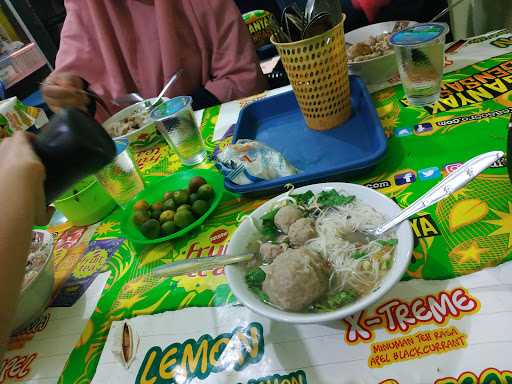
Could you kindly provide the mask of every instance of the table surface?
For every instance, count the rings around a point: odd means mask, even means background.
[[[373,94],[374,103],[389,140],[387,155],[381,163],[361,179],[351,181],[377,189],[395,200],[400,206],[405,207],[434,185],[439,179],[468,159],[483,152],[506,149],[507,125],[512,98],[512,53],[507,53],[446,75],[442,101],[434,110],[407,106],[401,86],[387,88]],[[91,271],[110,270],[110,276],[92,317],[70,356],[61,377],[60,382],[88,382],[93,376],[112,321],[195,306],[220,306],[235,300],[226,282],[222,269],[172,278],[157,278],[147,273],[154,267],[177,260],[221,253],[242,218],[263,203],[266,199],[248,199],[226,192],[220,205],[201,227],[180,239],[143,248],[128,241],[117,243],[116,251],[99,260],[97,252],[82,253],[84,245],[78,241],[85,231],[62,224],[49,229],[58,236],[55,257],[57,280],[60,284],[73,273],[78,262],[95,266]],[[512,243],[512,205],[508,200],[512,190],[503,161],[485,172],[460,191],[433,207],[427,209],[410,220],[415,236],[415,247],[412,261],[403,279],[447,279],[477,271],[509,260]],[[231,138],[222,136],[236,120],[240,105],[288,89],[281,89],[244,101],[209,108],[202,113],[201,126],[202,134],[210,154],[229,143]],[[146,181],[150,183],[179,170],[181,166],[176,156],[167,145],[161,144],[149,150],[137,153],[135,159]],[[89,231],[89,241],[112,246],[112,241],[122,238],[119,225],[121,210],[117,210]],[[467,116],[467,121],[460,121],[461,116]],[[211,162],[200,167],[213,167]]]

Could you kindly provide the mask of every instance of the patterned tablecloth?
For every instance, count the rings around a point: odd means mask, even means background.
[[[110,275],[96,307],[70,355],[60,378],[61,383],[87,383],[93,378],[112,321],[191,307],[219,306],[236,301],[226,282],[222,268],[211,271],[170,278],[157,278],[147,273],[154,267],[181,259],[199,257],[222,253],[241,219],[265,201],[246,199],[226,192],[220,205],[201,227],[181,238],[154,246],[141,247],[122,239],[119,225],[120,209],[116,210],[99,224],[88,230],[70,227],[67,223],[50,229],[58,238],[55,252],[57,281],[60,289],[56,297],[56,305],[71,306],[81,297],[100,272],[110,270]],[[401,85],[385,88],[373,94],[374,103],[389,140],[389,148],[383,161],[364,177],[353,181],[376,189],[393,198],[400,206],[405,207],[464,161],[482,152],[493,150],[505,150],[509,115],[512,110],[512,35],[505,31],[466,42],[456,53],[447,54],[446,71],[456,70],[445,75],[441,99],[433,108],[408,107]],[[450,279],[499,264],[509,259],[512,245],[512,186],[506,174],[505,161],[501,161],[451,197],[411,219],[416,242],[412,261],[404,279]],[[201,129],[210,154],[230,141],[229,128],[236,120],[242,104],[288,89],[282,89],[239,102],[233,102],[205,110],[202,116]],[[178,159],[168,146],[161,144],[149,150],[137,153],[135,159],[148,183],[181,169]],[[28,364],[26,374],[38,377]],[[202,167],[213,167],[211,162]]]

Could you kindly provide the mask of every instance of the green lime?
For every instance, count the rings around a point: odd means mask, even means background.
[[[176,212],[179,212],[181,210],[187,210],[191,211],[192,207],[188,204],[183,204],[178,207]]]
[[[151,206],[152,210],[162,210],[163,208],[163,203],[160,201],[158,201],[154,203]]]
[[[166,236],[175,233],[177,230],[178,229],[174,222],[175,221],[165,221],[161,226],[161,231],[164,236]]]
[[[202,216],[203,214],[207,212],[210,206],[210,205],[207,201],[201,200],[196,200],[192,205],[192,212],[198,217]]]
[[[148,210],[150,207],[149,203],[147,201],[143,200],[138,200],[134,205],[134,209],[137,210]]]
[[[157,219],[157,220],[159,219],[162,212],[162,210],[160,209],[152,209],[151,212],[151,218]]]
[[[165,201],[171,199],[172,197],[172,192],[165,192],[163,196],[163,200]]]
[[[186,190],[178,190],[180,191],[175,191],[173,194],[173,198],[177,206],[188,203],[189,197],[188,191]]]
[[[177,210],[174,220],[175,223],[178,227],[183,228],[187,227],[195,221],[195,219],[192,213],[187,209]]]
[[[144,222],[140,228],[141,233],[146,237],[150,239],[155,239],[159,237],[160,235],[160,223],[155,219],[150,219],[145,222]]]
[[[213,197],[214,193],[214,192],[211,186],[207,184],[203,184],[205,185],[200,186],[197,192],[199,199],[204,200],[209,200]]]
[[[142,224],[150,219],[150,217],[147,211],[143,210],[137,210],[134,212],[133,219],[134,223],[137,225],[142,225]]]
[[[203,177],[197,176],[195,176],[190,179],[188,187],[188,191],[191,193],[196,193],[200,186],[201,186],[207,183],[207,182]]]
[[[191,193],[189,197],[190,203],[193,203],[200,198],[198,196],[197,194],[198,193]]]
[[[175,212],[171,210],[166,210],[162,212],[159,218],[159,219],[161,223],[174,220]]]
[[[163,209],[166,210],[176,210],[176,204],[172,198],[168,198],[170,199],[166,199],[163,204]]]

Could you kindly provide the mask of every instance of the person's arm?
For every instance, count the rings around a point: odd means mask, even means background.
[[[88,111],[94,113],[92,108],[95,104],[84,91],[87,87],[87,83],[79,77],[69,73],[53,72],[46,79],[41,88],[44,99],[49,108],[56,113],[62,108],[67,107],[75,107],[84,111]]]
[[[210,0],[203,2],[198,2],[194,6],[197,22],[204,25],[205,33],[209,40],[211,76],[204,86],[206,90],[215,96],[219,101],[224,102],[249,96],[262,92],[268,87],[261,70],[254,46],[247,27],[243,21],[240,13],[233,0]]]
[[[89,83],[86,75],[94,66],[91,60],[95,57],[94,50],[90,43],[92,39],[84,22],[80,6],[88,6],[77,0],[65,0],[66,16],[61,32],[59,49],[55,65],[55,71],[50,74],[41,87],[44,98],[50,109],[55,112],[64,107],[75,107],[94,114],[94,101],[83,91],[88,89]]]
[[[26,262],[31,242],[32,226],[47,223],[47,215],[43,186],[46,170],[34,152],[25,134],[17,131],[12,137],[4,139],[0,142],[0,205],[0,280],[2,284],[0,291],[0,362],[8,340],[17,305],[17,301],[24,276]]]
[[[205,88],[201,87],[192,92],[190,96],[192,97],[192,107],[194,111],[210,107],[216,105],[220,104],[220,102],[215,95],[214,95]]]

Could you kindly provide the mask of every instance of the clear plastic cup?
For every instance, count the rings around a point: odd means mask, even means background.
[[[444,62],[444,53],[445,39],[446,35],[449,31],[449,26],[444,23],[425,23],[421,24],[417,24],[406,29],[395,33],[390,37],[389,42],[394,48],[399,70],[400,76],[404,89],[406,95],[411,105],[422,106],[435,103],[439,98]]]
[[[121,140],[115,140],[117,154],[113,162],[108,165],[98,172],[96,176],[99,182],[119,206],[123,208],[140,192],[144,189],[144,183],[139,170],[133,158],[128,146],[129,142],[126,138]]]
[[[164,102],[157,107],[151,114],[150,118],[156,122],[157,128],[167,142],[174,150],[184,165],[189,166],[195,165],[203,162],[206,158],[206,151],[198,126],[197,126],[192,108],[192,98],[189,96],[180,96]]]

